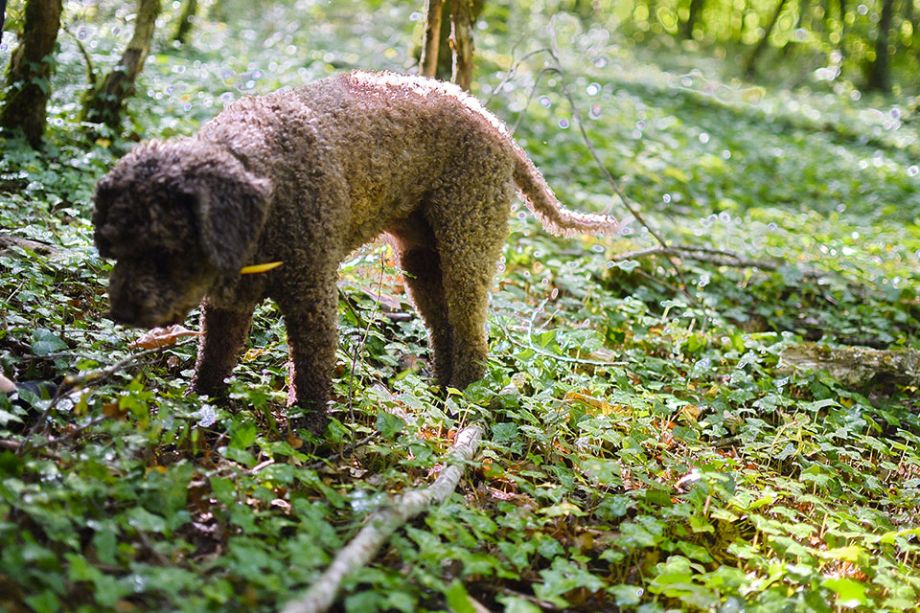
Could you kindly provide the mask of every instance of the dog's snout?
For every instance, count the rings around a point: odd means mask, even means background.
[[[132,325],[138,324],[138,318],[140,310],[137,304],[132,303],[128,301],[113,302],[110,311],[111,318],[117,323]]]
[[[97,232],[95,236],[95,243],[98,251],[101,257],[108,258],[112,257],[111,248],[111,242],[106,238]]]
[[[94,242],[101,256],[107,258],[113,257],[112,249],[116,236],[116,231],[111,226],[105,225],[107,226],[96,227],[94,234]]]

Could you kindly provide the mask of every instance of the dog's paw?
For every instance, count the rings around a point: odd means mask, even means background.
[[[319,439],[316,442],[321,442],[324,438],[325,431],[329,422],[329,418],[324,411],[317,410],[301,409],[297,407],[289,407],[288,419],[289,429],[293,432],[302,432],[313,438]]]

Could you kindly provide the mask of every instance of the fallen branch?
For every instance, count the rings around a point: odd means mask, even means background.
[[[42,254],[51,254],[58,251],[56,247],[48,243],[18,237],[9,235],[0,235],[0,251],[12,247],[18,247],[36,252]]]
[[[67,375],[64,379],[60,388],[66,392],[71,392],[92,385],[100,384],[113,375],[132,366],[146,356],[158,353],[184,345],[189,344],[190,340],[186,340],[169,345],[162,345],[131,354],[125,358],[108,367],[73,375]]]
[[[374,557],[379,549],[395,531],[413,517],[444,501],[455,489],[464,471],[462,463],[469,461],[477,451],[484,428],[477,423],[460,431],[448,455],[450,465],[443,468],[435,482],[427,488],[408,491],[371,515],[362,529],[336,556],[328,568],[306,592],[302,597],[287,604],[282,613],[309,613],[327,611],[334,602],[345,577],[369,563]]]
[[[67,375],[57,389],[53,398],[19,444],[18,454],[21,454],[30,449],[37,447],[39,443],[30,443],[32,436],[36,434],[41,427],[45,425],[48,418],[62,400],[74,391],[103,383],[111,376],[133,365],[142,358],[152,354],[162,352],[166,349],[183,345],[189,341],[183,341],[171,346],[162,346],[134,353],[112,365],[102,369],[89,371],[74,375]]]
[[[908,349],[898,350],[881,350],[864,347],[843,347],[833,348],[811,343],[803,343],[783,350],[780,356],[779,372],[785,374],[800,370],[806,371],[825,370],[844,384],[859,388],[884,380],[904,385],[920,385],[920,351]]]
[[[678,245],[665,247],[654,247],[617,254],[611,257],[611,261],[617,262],[661,255],[679,257],[718,265],[737,268],[756,268],[761,270],[776,271],[784,264],[780,261],[754,260],[734,252],[724,250],[692,246]],[[825,275],[819,271],[805,270],[801,273],[808,278],[817,278]]]

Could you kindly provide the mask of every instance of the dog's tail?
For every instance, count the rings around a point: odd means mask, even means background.
[[[547,229],[556,234],[567,236],[596,233],[611,234],[618,229],[619,224],[614,218],[603,215],[574,212],[567,209],[559,202],[541,174],[520,146],[511,141],[515,157],[514,180],[528,207],[540,220]]]

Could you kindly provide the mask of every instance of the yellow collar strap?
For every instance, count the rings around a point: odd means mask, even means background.
[[[244,275],[251,274],[260,274],[274,269],[281,266],[284,263],[281,261],[270,262],[245,266],[240,270],[240,274]]]

